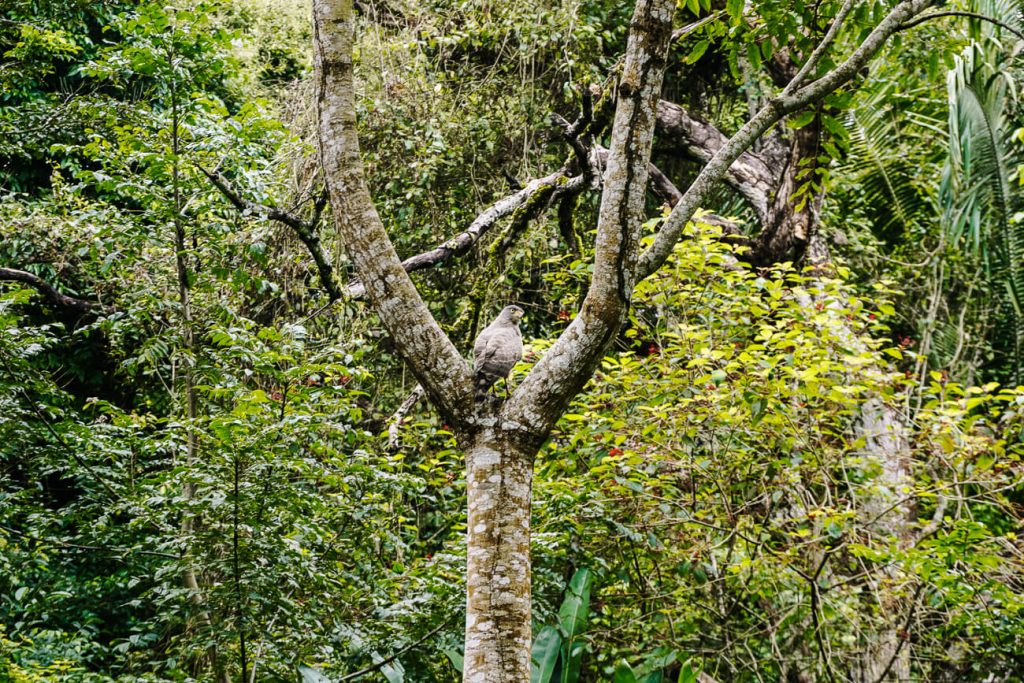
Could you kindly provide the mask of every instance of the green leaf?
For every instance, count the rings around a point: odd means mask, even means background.
[[[709,40],[700,40],[694,47],[684,60],[688,64],[692,64],[699,60],[705,53],[709,45]]]
[[[751,64],[752,68],[756,71],[760,70],[762,63],[762,59],[760,49],[756,43],[748,43],[746,49],[748,58]]]
[[[562,640],[558,630],[554,627],[549,625],[542,628],[535,638],[531,655],[531,683],[550,683],[558,658]]]
[[[571,641],[583,632],[589,611],[589,600],[593,579],[592,574],[588,568],[580,568],[575,573],[570,581],[567,592],[559,611],[559,623],[566,638]]]
[[[635,675],[630,665],[626,660],[621,660],[615,670],[613,678],[613,683],[638,683]]]
[[[692,666],[690,661],[688,661],[683,664],[678,678],[676,683],[697,683],[697,675]]]
[[[815,110],[807,110],[789,119],[789,126],[794,129],[799,129],[804,127],[813,121],[816,115]]]
[[[299,665],[298,670],[302,680],[302,683],[331,683],[329,678],[324,675],[318,669],[304,665]]]
[[[461,674],[463,671],[464,658],[463,653],[454,647],[443,650],[443,651],[450,661],[455,669]],[[536,650],[536,643],[533,649]]]
[[[726,9],[731,21],[731,24],[735,26],[740,24],[742,17],[745,4],[744,0],[727,0]]]
[[[751,419],[751,425],[756,426],[764,418],[766,402],[760,398],[755,400],[750,403]]]
[[[562,649],[562,659],[563,665],[561,671],[560,683],[578,683],[580,676],[582,657],[585,648],[585,643],[580,641],[569,643],[564,643]]]
[[[381,667],[380,670],[389,683],[404,683],[404,667],[396,660]]]

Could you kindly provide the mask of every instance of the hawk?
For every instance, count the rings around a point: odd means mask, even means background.
[[[508,376],[514,366],[522,357],[522,338],[518,323],[524,315],[524,310],[514,304],[505,307],[493,322],[479,334],[474,345],[474,380],[478,398],[482,398],[483,394],[499,380]]]

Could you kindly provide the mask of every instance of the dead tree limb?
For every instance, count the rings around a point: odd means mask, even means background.
[[[684,225],[715,184],[727,175],[732,164],[748,150],[755,140],[788,115],[822,99],[856,77],[892,35],[896,33],[904,23],[913,19],[932,4],[934,0],[904,0],[894,6],[850,55],[830,71],[791,93],[770,98],[756,115],[742,126],[712,157],[697,176],[660,230],[654,241],[640,257],[638,272],[639,278],[646,278],[658,269],[670,255]]]
[[[7,268],[0,268],[0,281],[17,282],[31,287],[41,294],[46,302],[60,310],[81,316],[97,314],[106,308],[100,304],[64,294],[58,290],[52,285],[36,275],[22,270]]]
[[[528,211],[536,217],[532,207],[546,208],[548,203],[558,197],[582,191],[586,186],[586,178],[582,175],[569,177],[564,168],[556,172],[530,182],[522,189],[497,201],[478,215],[466,230],[430,250],[405,259],[401,264],[407,273],[431,268],[466,253],[502,218],[513,215],[518,211]],[[346,296],[359,299],[365,296],[365,288],[361,282],[356,281],[349,284],[345,289]]]
[[[648,173],[651,193],[670,207],[674,207],[682,198],[683,194],[673,182],[659,169],[652,163],[648,163]],[[740,240],[744,242],[750,241],[742,236],[738,225],[734,222],[717,214],[712,213],[702,215],[700,220],[705,223],[716,226],[722,229],[724,235],[730,236],[729,242],[734,243]],[[595,149],[596,156],[603,162],[607,158],[608,150],[598,145]]]
[[[326,193],[321,194],[314,202],[313,217],[309,220],[277,207],[260,204],[244,198],[224,175],[215,171],[210,171],[200,166],[199,169],[224,196],[241,212],[248,213],[281,223],[291,228],[309,252],[316,266],[321,284],[332,302],[342,297],[342,289],[334,275],[333,268],[321,243],[318,232],[319,221],[327,202]]]
[[[671,102],[660,100],[657,109],[658,148],[677,151],[687,157],[705,164],[728,142],[728,138],[712,124],[692,115],[684,108]],[[723,177],[724,181],[748,201],[761,221],[767,217],[769,201],[777,181],[776,174],[769,163],[757,153],[747,150],[737,156]]]

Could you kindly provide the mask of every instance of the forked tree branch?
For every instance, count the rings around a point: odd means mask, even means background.
[[[588,185],[585,175],[568,176],[564,168],[547,176],[531,181],[520,190],[499,200],[479,214],[465,231],[430,250],[405,259],[401,264],[404,270],[409,273],[434,267],[451,259],[465,254],[489,231],[503,218],[525,211],[527,220],[534,218],[556,198],[582,191]],[[361,281],[349,283],[344,292],[352,298],[364,298],[366,291]]]
[[[649,188],[654,195],[670,207],[674,207],[682,198],[683,194],[673,182],[657,167],[652,163],[648,163]],[[716,214],[702,214],[700,221],[721,228],[725,235],[740,236],[739,227],[732,221]],[[600,146],[595,146],[595,153],[602,162],[607,158],[608,150]],[[735,243],[735,238],[731,242]]]
[[[707,164],[728,142],[728,138],[712,124],[692,115],[684,108],[674,103],[662,100],[658,104],[657,115],[658,147],[679,151],[686,157]],[[748,201],[762,223],[766,220],[771,197],[777,182],[777,174],[763,157],[749,150],[745,150],[732,163],[722,179]]]
[[[407,273],[428,269],[465,254],[503,218],[525,210],[530,220],[540,213],[534,207],[544,208],[555,199],[578,193],[587,188],[594,170],[587,164],[577,176],[568,176],[567,167],[531,182],[512,194],[498,200],[479,214],[466,230],[432,249],[405,259],[401,264]],[[326,203],[326,193],[316,199],[313,217],[308,221],[295,214],[277,207],[257,203],[245,198],[224,175],[199,167],[211,182],[238,210],[278,222],[292,229],[307,248],[317,268],[320,281],[332,302],[345,297],[356,300],[365,298],[366,290],[362,282],[355,280],[342,287],[338,283],[318,235],[319,220]],[[546,195],[544,203],[537,203],[537,196]],[[578,124],[567,124],[574,128]]]
[[[789,95],[802,85],[808,76],[812,74],[821,58],[835,39],[839,29],[855,3],[855,0],[846,0],[833,20],[821,41],[814,49],[811,54],[783,90],[783,95]]]

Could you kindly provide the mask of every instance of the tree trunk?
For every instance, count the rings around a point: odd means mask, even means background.
[[[531,607],[530,521],[532,477],[535,451],[516,446],[510,438],[498,430],[488,429],[479,435],[467,451],[467,596],[464,665],[464,683],[507,683],[528,681],[530,677],[530,657],[532,633]]]
[[[864,454],[878,463],[882,471],[875,481],[877,489],[863,504],[863,516],[869,523],[869,531],[896,544],[897,549],[904,550],[912,543],[912,525],[916,518],[914,506],[904,499],[913,488],[910,449],[903,418],[894,407],[875,397],[862,404],[857,431],[865,440]],[[901,640],[907,612],[913,609],[913,601],[905,598],[899,590],[900,570],[899,565],[887,565],[871,581],[872,588],[879,597],[879,607],[883,615],[885,626],[865,646],[860,664],[854,672],[856,683],[906,682],[910,680],[910,644]]]
[[[815,171],[821,140],[820,121],[816,118],[811,123],[795,131],[791,140],[788,158],[767,213],[767,218],[751,252],[750,259],[753,265],[761,267],[788,260],[797,261],[803,257],[808,244],[816,231],[819,220],[821,193],[813,187],[802,188],[805,184],[813,182],[819,187],[821,182]]]
[[[854,430],[855,436],[864,439],[863,453],[868,471],[876,464],[881,471],[874,480],[874,488],[859,505],[860,520],[872,535],[903,550],[913,543],[913,527],[916,517],[915,506],[905,499],[913,488],[911,453],[906,419],[894,405],[875,395],[861,405]],[[867,581],[878,598],[878,607],[883,615],[884,628],[869,624],[862,631],[875,635],[868,640],[850,672],[850,679],[855,683],[882,683],[886,681],[910,681],[911,645],[901,639],[908,611],[913,609],[913,601],[905,599],[899,590],[900,568],[896,564],[883,567]],[[809,263],[821,272],[828,272],[829,252],[821,236],[812,231],[808,252]],[[867,351],[856,333],[837,312],[832,330],[854,354]],[[831,299],[812,289],[801,304],[811,312],[819,306],[827,308],[845,308],[845,303]]]

